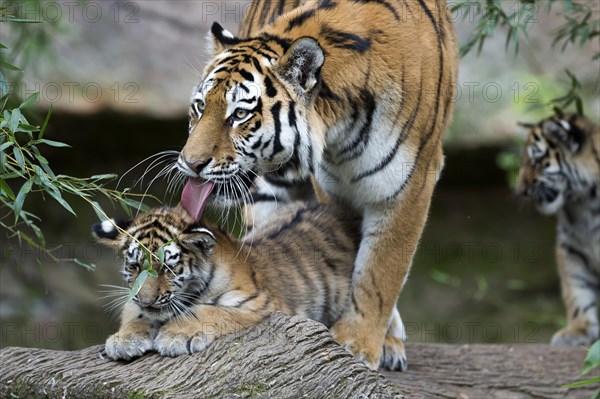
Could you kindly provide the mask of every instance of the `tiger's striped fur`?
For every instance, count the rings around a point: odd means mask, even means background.
[[[130,359],[151,350],[170,356],[200,351],[217,337],[257,324],[273,312],[279,311],[320,321],[329,327],[340,318],[349,301],[353,262],[358,244],[358,226],[349,218],[341,219],[339,213],[323,205],[295,203],[287,205],[271,216],[264,227],[255,229],[251,238],[238,242],[218,230],[201,227],[180,207],[155,209],[139,215],[133,221],[123,224],[121,233],[108,221],[94,226],[94,233],[101,242],[117,249],[124,260],[122,272],[124,279],[130,286],[138,276],[144,257],[140,244],[156,254],[161,246],[164,250],[164,266],[160,267],[156,260],[151,266],[158,274],[158,278],[148,277],[135,297],[124,305],[120,330],[106,341],[106,354],[113,359]]]
[[[597,304],[600,292],[600,128],[579,114],[553,116],[534,125],[527,125],[529,132],[523,153],[518,186],[519,192],[532,198],[542,213],[557,215],[556,254],[563,296],[567,311],[568,325],[552,337],[552,344],[589,345],[599,338],[600,329]]]
[[[222,193],[235,191],[242,198],[240,182],[250,186],[257,175],[279,184],[292,184],[312,178],[319,199],[362,214],[362,239],[355,263],[351,307],[333,329],[336,339],[371,367],[402,368],[406,362],[403,343],[395,332],[402,330],[395,304],[408,275],[413,256],[424,227],[433,190],[443,166],[442,137],[453,110],[458,60],[455,34],[446,2],[442,0],[309,0],[287,13],[297,2],[257,0],[251,8],[251,15],[242,24],[243,38],[236,37],[215,23],[211,29],[216,54],[206,67],[201,83],[192,94],[189,136],[178,162],[181,172],[190,176],[215,182],[212,203],[232,206]]]

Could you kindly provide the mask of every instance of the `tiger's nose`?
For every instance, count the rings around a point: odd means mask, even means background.
[[[197,173],[199,173],[212,161],[212,157],[207,160],[198,160],[200,161],[186,159],[185,161],[187,165],[189,168]]]
[[[140,306],[144,307],[148,307],[152,305],[156,302],[156,300],[155,298],[147,299],[142,299],[138,296],[136,296],[137,299]]]

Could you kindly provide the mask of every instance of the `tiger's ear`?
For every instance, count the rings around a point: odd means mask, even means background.
[[[231,32],[224,28],[218,23],[214,22],[209,33],[209,37],[207,41],[208,45],[207,51],[209,55],[213,56],[219,53],[240,42],[240,39],[234,36]]]
[[[305,95],[311,92],[319,82],[320,71],[325,59],[324,53],[318,42],[314,38],[308,37],[301,37],[294,41],[286,52],[281,58],[275,70],[283,80],[291,84],[298,94]]]
[[[574,153],[578,152],[583,145],[585,140],[585,136],[581,130],[564,119],[557,119],[553,120],[549,120],[544,122],[542,126],[542,131],[545,137],[552,141],[557,142],[571,152]]]
[[[125,230],[131,225],[131,221],[126,221],[118,220],[113,218],[113,219],[103,221],[103,222],[94,224],[92,227],[92,233],[98,242],[104,245],[115,248],[119,246],[119,238],[121,234],[118,228]]]
[[[217,242],[216,238],[212,232],[208,229],[203,227],[197,226],[192,226],[186,230],[180,235],[179,240],[182,242],[199,246],[206,254],[211,254]]]

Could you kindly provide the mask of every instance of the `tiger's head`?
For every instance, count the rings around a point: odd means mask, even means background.
[[[136,295],[132,299],[149,319],[164,320],[178,315],[186,310],[195,299],[200,297],[206,289],[213,269],[210,256],[216,243],[215,235],[209,230],[194,223],[193,219],[181,208],[176,208],[158,208],[141,214],[127,222],[118,221],[114,219],[93,225],[93,234],[99,242],[117,250],[123,261],[122,268],[123,279],[130,287],[143,270],[146,257],[143,246],[156,256],[150,258],[150,268],[156,272],[156,277],[148,276]],[[158,260],[162,251],[164,259],[162,266]]]
[[[215,55],[205,69],[199,85],[193,90],[189,112],[189,137],[179,156],[178,168],[184,175],[198,179],[198,184],[209,181],[212,203],[228,206],[244,197],[244,192],[252,183],[256,176],[268,175],[272,179],[288,182],[304,180],[311,175],[322,145],[311,131],[318,130],[318,122],[312,120],[311,111],[320,87],[320,70],[324,62],[324,53],[316,39],[308,37],[291,40],[266,34],[247,39],[238,39],[216,22],[210,31]]]
[[[595,134],[593,125],[580,115],[571,114],[569,115],[555,115],[536,124],[522,124],[528,131],[526,142],[522,155],[517,188],[518,193],[529,197],[534,200],[539,211],[545,214],[551,214],[557,212],[568,200],[582,196],[598,177],[597,170],[592,161],[593,142],[591,135]]]

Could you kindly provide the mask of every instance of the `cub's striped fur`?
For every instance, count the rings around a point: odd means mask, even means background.
[[[307,2],[256,0],[242,23],[242,37],[236,37],[216,23],[211,27],[214,56],[206,67],[199,85],[194,89],[191,100],[189,136],[178,161],[181,172],[189,176],[214,182],[213,203],[230,207],[232,194],[242,199],[257,175],[280,185],[291,185],[312,178],[319,199],[359,213],[362,217],[362,238],[354,269],[351,307],[333,328],[336,339],[371,367],[396,368],[406,364],[404,346],[399,334],[402,324],[395,305],[410,268],[414,253],[424,227],[433,190],[443,166],[442,135],[452,116],[458,60],[455,32],[445,0],[311,0]]]
[[[253,231],[253,236],[244,242],[236,241],[220,231],[199,226],[181,207],[155,209],[140,215],[130,222],[119,224],[123,230],[119,231],[108,221],[94,226],[94,233],[99,241],[117,249],[124,260],[122,273],[125,280],[130,286],[138,276],[144,258],[143,245],[156,254],[162,246],[164,250],[164,264],[161,268],[155,260],[151,266],[158,274],[158,278],[148,277],[135,297],[124,305],[120,330],[106,341],[106,354],[113,359],[130,359],[153,349],[169,357],[200,351],[218,336],[257,324],[271,313],[279,311],[320,321],[329,327],[338,320],[349,304],[353,262],[359,241],[349,233],[359,231],[352,221],[342,222],[337,213],[325,206],[295,203],[285,206],[270,218],[268,226]]]
[[[557,213],[557,228],[556,253],[564,300],[567,310],[568,325],[553,336],[552,344],[588,345],[598,339],[600,330],[597,304],[600,291],[600,128],[581,115],[555,115],[534,125],[524,125],[530,129],[523,153],[518,188],[519,192],[532,198],[541,212],[547,214]]]

